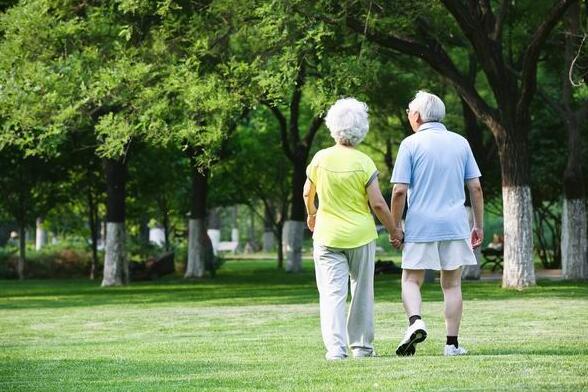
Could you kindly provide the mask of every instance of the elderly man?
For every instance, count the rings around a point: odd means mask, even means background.
[[[320,299],[320,319],[327,360],[346,359],[348,344],[354,357],[374,357],[374,314],[373,310],[374,296],[373,286],[376,230],[370,206],[378,218],[390,232],[393,228],[390,211],[380,191],[377,179],[378,172],[372,160],[366,155],[355,148],[363,139],[368,131],[367,105],[352,98],[346,98],[337,101],[329,110],[325,122],[336,144],[316,153],[307,169],[307,180],[304,187],[304,197],[308,215],[308,227],[313,232],[315,270]],[[349,278],[351,282],[351,302],[346,323],[345,312]],[[315,208],[315,195],[319,195],[319,208]]]
[[[406,110],[411,127],[415,133],[403,140],[399,149],[391,180],[393,184],[392,211],[394,229],[391,242],[395,248],[402,248],[402,300],[410,324],[396,351],[399,356],[415,355],[415,345],[427,339],[427,332],[425,324],[421,317],[421,301],[420,288],[423,282],[426,269],[441,270],[441,285],[444,296],[444,312],[447,334],[447,339],[444,352],[446,356],[464,355],[468,352],[458,344],[458,334],[462,313],[461,276],[461,266],[477,264],[472,248],[480,247],[483,239],[483,196],[479,179],[481,175],[467,140],[458,134],[448,131],[441,122],[445,115],[445,107],[441,99],[430,93],[419,91]],[[465,198],[464,181],[470,194],[473,209],[474,225],[470,232],[467,213],[464,206]],[[408,208],[403,232],[401,220],[408,195]]]

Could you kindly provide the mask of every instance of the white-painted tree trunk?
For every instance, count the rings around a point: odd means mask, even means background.
[[[239,242],[239,230],[236,228],[232,228],[231,233],[231,242]]]
[[[274,236],[273,232],[269,231],[265,231],[263,234],[263,252],[268,253],[273,251],[274,249]]]
[[[218,229],[209,229],[208,228],[207,233],[211,241],[213,247],[213,251],[215,256],[217,255],[221,237],[221,231]]]
[[[562,216],[561,250],[562,260],[562,275],[564,279],[573,280],[581,280],[588,279],[588,255],[587,220],[585,199],[570,199],[564,198]]]
[[[107,228],[105,256],[103,276],[102,287],[123,285],[122,284],[128,282],[128,264],[125,247],[125,230],[124,223],[107,222]]]
[[[189,222],[188,257],[184,278],[199,278],[203,277],[205,269],[205,263],[202,246],[200,239],[203,233],[204,227],[204,223],[203,219],[190,219]]]
[[[536,284],[533,260],[532,204],[531,191],[529,186],[505,186],[502,188],[503,198],[504,234],[504,256],[503,287],[521,289]]]
[[[464,266],[462,273],[462,278],[466,280],[479,280],[481,273],[480,267],[481,247],[479,247],[473,251],[476,259],[477,265],[472,265]],[[466,211],[467,210],[470,229],[473,228],[474,221],[473,220],[473,209],[470,207],[466,207]]]
[[[285,271],[289,272],[302,272],[302,248],[304,232],[306,223],[301,221],[296,221],[290,220],[285,222],[285,232],[286,234],[285,243],[287,259]]]
[[[48,240],[48,236],[46,231],[43,226],[43,221],[41,218],[37,218],[36,221],[36,230],[35,249],[38,251],[44,247],[47,244]]]

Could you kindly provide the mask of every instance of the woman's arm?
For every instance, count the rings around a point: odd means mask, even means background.
[[[376,215],[378,219],[386,228],[391,235],[392,235],[394,227],[390,210],[380,190],[378,181],[374,179],[367,188],[367,192],[369,203],[372,209]]]
[[[304,185],[303,193],[303,197],[306,209],[308,215],[307,220],[307,225],[310,231],[314,231],[315,222],[317,210],[315,204],[316,189],[313,183],[308,179],[307,179]]]

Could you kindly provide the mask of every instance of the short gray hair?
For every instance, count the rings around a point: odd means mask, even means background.
[[[409,110],[420,113],[420,117],[423,122],[441,122],[445,116],[445,106],[442,100],[436,95],[423,91],[418,91],[416,94],[414,99],[409,103]]]
[[[368,114],[368,108],[366,104],[354,98],[343,98],[335,102],[328,111],[325,120],[326,125],[329,130],[331,135],[336,142],[354,146],[360,143],[365,137],[369,129]]]

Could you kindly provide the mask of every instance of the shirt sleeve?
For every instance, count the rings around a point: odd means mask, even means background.
[[[477,164],[469,143],[466,140],[466,144],[467,152],[466,161],[464,173],[464,180],[468,180],[476,178],[481,177],[481,173]]]
[[[410,184],[412,175],[412,162],[410,150],[405,141],[403,141],[400,146],[398,152],[394,166],[392,175],[390,183],[399,183]]]
[[[316,185],[316,181],[318,164],[319,159],[318,157],[319,153],[315,154],[309,165],[307,166],[306,171],[306,175],[309,180],[314,184]]]
[[[373,181],[378,179],[377,178],[379,173],[372,159],[368,158],[366,161],[364,170],[365,178],[365,182],[364,180],[365,187],[368,187]]]

